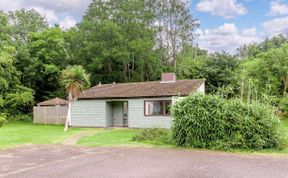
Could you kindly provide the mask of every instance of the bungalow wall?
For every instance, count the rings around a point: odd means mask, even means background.
[[[173,97],[161,97],[157,98],[149,98],[129,99],[128,102],[128,123],[129,127],[136,128],[171,128],[172,118],[171,116],[145,116],[144,113],[144,101],[147,100],[151,101],[152,100],[173,100]]]
[[[122,100],[108,100],[110,101],[102,100],[79,100],[73,103],[72,110],[72,126],[89,127],[123,127],[123,113]],[[150,128],[154,127],[165,128],[171,128],[171,120],[172,120],[170,116],[144,116],[144,100],[172,100],[174,97],[161,97],[159,98],[149,98],[129,99],[123,100],[128,102],[128,127],[135,128]]]
[[[72,126],[91,127],[106,127],[107,123],[106,118],[106,104],[105,100],[77,100],[72,106],[72,122]]]

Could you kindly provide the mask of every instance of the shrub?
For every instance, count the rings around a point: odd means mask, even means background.
[[[288,113],[288,97],[285,97],[281,99],[279,105],[279,107],[282,112],[287,115]]]
[[[154,142],[167,144],[171,144],[172,140],[170,132],[168,129],[152,128],[148,128],[150,129],[144,129],[142,130],[133,137],[133,141],[150,141]]]
[[[32,116],[29,114],[18,114],[13,116],[12,115],[12,119],[17,122],[32,122]]]
[[[178,102],[173,106],[172,111],[174,119],[172,129],[172,137],[177,146],[214,149],[254,149],[275,148],[280,146],[280,137],[278,131],[278,120],[272,115],[273,111],[269,106],[255,102],[248,104],[238,99],[232,99],[228,100],[214,95],[209,95],[195,94],[189,96]]]
[[[6,123],[6,116],[2,114],[0,114],[0,127],[2,127],[4,123],[5,121]]]

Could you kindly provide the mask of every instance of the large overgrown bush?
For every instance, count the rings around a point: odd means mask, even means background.
[[[278,133],[278,121],[272,114],[272,110],[269,106],[256,102],[249,104],[238,99],[233,99],[227,100],[215,95],[211,95],[193,94],[178,102],[172,107],[174,120],[172,129],[173,139],[178,146],[189,147],[215,149],[255,149],[276,148],[280,146],[280,137]]]

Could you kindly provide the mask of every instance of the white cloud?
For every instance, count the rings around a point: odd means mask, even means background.
[[[221,16],[225,18],[234,18],[232,17],[243,15],[247,13],[247,9],[241,4],[236,2],[238,1],[236,0],[200,0],[200,2],[196,5],[196,9],[199,11],[209,13],[213,15]]]
[[[46,18],[49,24],[57,23],[59,21],[59,17],[58,16],[55,12],[55,11],[48,9],[43,8],[43,7],[32,6],[27,8],[28,9],[32,9],[36,10],[40,14]]]
[[[46,17],[48,22],[51,26],[54,26],[54,24],[58,24],[64,28],[67,28],[72,27],[73,23],[75,25],[77,20],[80,20],[88,6],[91,2],[93,0],[0,0],[0,10],[7,11],[13,11],[18,10],[22,8],[28,9],[32,9],[32,8],[39,12],[41,15]]]
[[[17,9],[20,9],[21,7],[21,0],[15,0],[11,1],[7,0],[0,0],[0,10],[7,11],[13,11]]]
[[[270,10],[269,15],[273,16],[282,15],[287,15],[288,13],[288,4],[285,4],[279,1],[271,1],[270,4]]]
[[[277,18],[267,21],[262,24],[264,28],[264,29],[268,36],[274,36],[280,34],[288,34],[288,15],[287,17]]]
[[[63,29],[68,29],[76,25],[77,22],[76,21],[73,17],[69,16],[66,16],[61,22],[60,20],[59,26]]]
[[[57,14],[66,13],[68,12],[75,16],[75,15],[80,16],[82,16],[84,12],[92,0],[21,0],[23,4],[27,4],[25,5],[29,6],[33,5],[34,6],[39,6],[44,7],[48,9],[54,10]]]
[[[199,35],[200,35],[197,40],[199,47],[207,50],[210,52],[222,51],[223,50],[227,52],[234,53],[238,47],[243,46],[241,45],[248,44],[254,42],[260,42],[263,38],[259,35],[257,33],[256,29],[254,28],[238,30],[234,23],[226,23],[221,26],[215,29],[198,30]]]

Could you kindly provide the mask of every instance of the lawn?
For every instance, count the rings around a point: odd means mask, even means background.
[[[116,128],[112,129],[103,129],[97,131],[95,135],[85,137],[78,140],[77,144],[85,146],[136,146],[143,146],[150,147],[157,146],[170,147],[173,145],[168,145],[163,143],[152,141],[144,141],[140,142],[134,141],[132,139],[137,133],[141,131],[141,129],[131,129],[119,128]]]
[[[132,140],[133,136],[137,134],[142,129],[99,129],[94,135],[85,137],[78,140],[77,144],[85,146],[99,147],[104,146],[138,146],[153,147],[157,146],[164,147],[173,147],[175,146],[167,144],[156,142],[147,142],[149,141],[140,142],[134,141]],[[248,153],[265,154],[269,153],[276,154],[282,154],[287,155],[288,153],[288,147],[286,148],[281,150],[277,149],[273,149],[258,151],[250,150],[252,151],[246,150],[231,150],[232,152],[239,153]],[[288,136],[288,119],[284,119],[280,121],[280,126],[286,136]]]
[[[21,145],[42,144],[55,144],[60,143],[65,139],[74,134],[84,130],[85,129],[76,128],[72,128],[67,131],[68,132],[63,132],[64,126],[51,126],[39,125],[35,125],[28,123],[7,123],[2,127],[0,129],[0,149],[7,148],[9,148]]]
[[[92,128],[88,129],[80,128],[70,128],[67,132],[63,132],[63,126],[55,126],[35,125],[27,123],[6,123],[0,130],[0,149],[13,147],[21,145],[44,144],[58,144],[67,138],[82,131],[92,130],[96,133],[90,136],[85,136],[80,139],[77,143],[78,145],[98,147],[105,146],[132,146],[155,147],[174,147],[173,145],[165,144],[160,142],[150,141],[146,141],[138,142],[131,139],[143,129],[136,129],[118,128],[108,129]],[[250,152],[263,154],[270,153],[283,154],[288,155],[288,145],[286,149],[280,150],[274,150],[252,151]],[[282,129],[288,137],[288,119],[283,119],[280,124]],[[239,152],[247,152],[248,151],[243,151],[239,150]],[[236,149],[235,152],[238,152]]]

